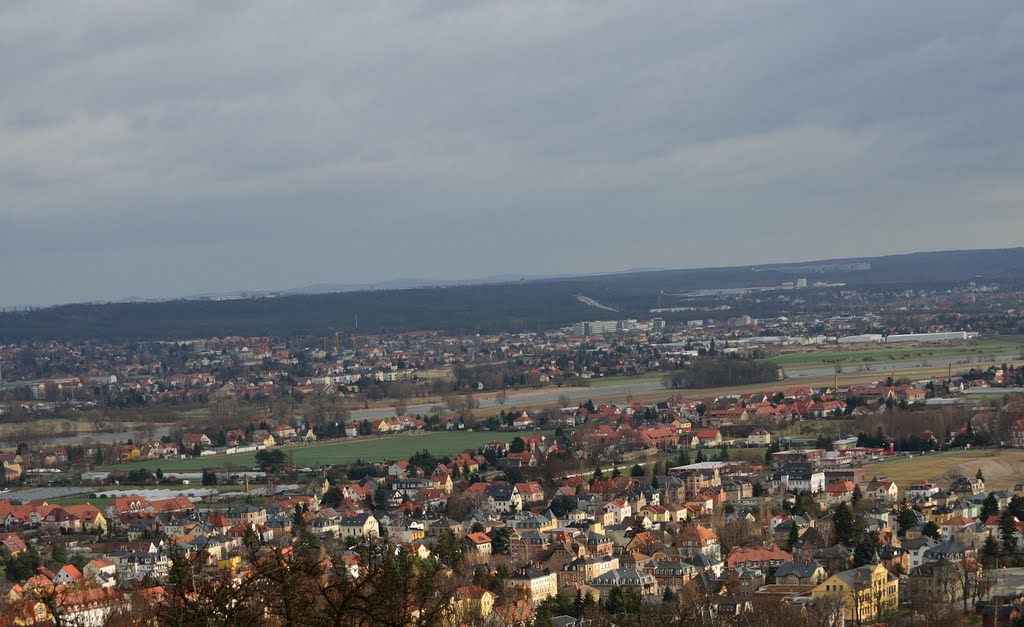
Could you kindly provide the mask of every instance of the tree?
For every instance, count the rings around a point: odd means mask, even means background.
[[[982,504],[978,518],[982,522],[987,521],[990,517],[999,515],[999,503],[994,493],[990,492],[985,499]]]
[[[702,463],[706,461],[706,460],[703,449],[699,449],[696,458],[696,463]]]
[[[912,527],[917,524],[917,517],[914,511],[905,500],[899,505],[897,519],[897,533],[900,538],[905,538],[908,530]]]
[[[839,542],[847,546],[853,546],[858,544],[864,532],[864,527],[863,522],[860,517],[855,515],[845,503],[841,503],[836,507],[833,519],[835,527],[837,539]]]
[[[489,534],[492,540],[492,553],[497,554],[508,554],[510,547],[510,538],[512,534],[512,529],[507,527],[499,527],[496,529],[492,529],[491,533]]]
[[[863,493],[859,485],[855,485],[854,490],[852,494],[851,501],[854,506],[858,505],[862,501],[863,497]]]
[[[526,442],[521,437],[517,437],[513,439],[510,445],[509,452],[514,453],[523,453],[526,449]]]
[[[1000,552],[1000,547],[998,542],[990,532],[987,536],[982,548],[982,553],[983,559],[987,567],[992,568],[996,568],[998,565],[998,560]]]
[[[265,449],[255,453],[255,459],[258,465],[263,468],[267,468],[272,472],[278,471],[287,461],[287,456],[284,451],[277,449]]]
[[[42,558],[38,551],[32,546],[27,549],[20,552],[15,556],[9,557],[5,562],[5,575],[8,580],[14,582],[18,582],[26,580],[33,576],[38,568],[42,565]]]
[[[652,477],[650,485],[651,485],[652,489],[657,490],[660,488],[660,482],[657,476],[656,475]]]
[[[1008,510],[1019,520],[1024,520],[1024,497],[1015,494],[1010,500],[1008,506]]]
[[[867,533],[862,536],[861,541],[857,544],[854,550],[854,567],[859,567],[873,563],[881,546],[877,533]]]
[[[680,452],[678,458],[678,465],[683,466],[690,465],[691,461],[688,451],[684,448]]]
[[[462,573],[464,564],[463,548],[459,537],[450,529],[445,529],[437,538],[432,548],[432,552],[441,563],[447,566],[457,573]]]
[[[635,464],[631,469],[630,475],[634,478],[641,478],[645,477],[646,473],[645,469],[639,464]]]
[[[1011,556],[1015,554],[1017,550],[1016,527],[1016,520],[1012,513],[1008,509],[1003,511],[999,521],[1002,551],[1004,555]]]
[[[941,534],[938,525],[932,521],[927,521],[922,528],[922,535],[937,541],[941,540]]]

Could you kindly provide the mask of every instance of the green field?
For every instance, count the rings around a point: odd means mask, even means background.
[[[550,436],[551,431],[533,432],[438,432],[369,438],[335,440],[319,444],[278,447],[292,456],[294,465],[298,467],[317,467],[322,465],[351,463],[359,459],[366,461],[389,461],[409,458],[415,452],[425,449],[437,455],[458,453],[470,448],[474,449],[491,440],[509,441],[522,434],[541,433]],[[97,470],[129,470],[144,467],[152,471],[159,467],[162,471],[193,471],[206,469],[251,468],[255,466],[255,452],[179,460],[151,460],[104,466]]]
[[[47,499],[48,503],[60,505],[79,505],[88,503],[93,505],[102,510],[106,508],[113,499],[109,498],[92,498],[88,496],[78,496],[76,497],[66,497],[51,499]],[[119,486],[118,489],[126,489]]]
[[[865,464],[863,468],[866,478],[887,476],[904,489],[912,482],[920,480],[941,481],[944,474],[951,471],[968,476],[974,476],[978,469],[982,470],[987,489],[1010,489],[1021,480],[1024,467],[1024,450],[1016,449],[974,449],[922,454],[874,463]]]
[[[659,383],[663,380],[665,376],[670,376],[674,371],[660,371],[639,375],[603,377],[590,379],[590,387],[598,389],[611,386],[630,385],[642,383]]]
[[[1008,355],[1020,356],[1024,351],[1024,346],[1017,342],[995,339],[987,339],[968,343],[907,346],[881,346],[864,349],[849,349],[831,348],[784,354],[770,359],[785,368],[796,368],[830,366],[854,366],[863,364],[895,362],[908,362],[945,359],[954,362],[966,359],[991,358]]]

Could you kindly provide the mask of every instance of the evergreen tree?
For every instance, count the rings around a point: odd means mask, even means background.
[[[855,506],[859,504],[863,498],[863,493],[859,485],[856,485],[852,494],[852,498],[851,503]]]
[[[990,517],[999,515],[999,505],[994,493],[990,492],[982,504],[978,518],[983,522],[987,521]]]
[[[432,552],[441,563],[447,566],[457,573],[461,572],[463,567],[463,549],[459,538],[451,529],[445,529],[437,538],[432,548]]]
[[[691,461],[688,451],[685,448],[680,451],[678,458],[678,465],[683,466],[690,465]]]
[[[927,521],[922,528],[922,535],[930,538],[937,541],[941,540],[940,530],[936,523],[932,521]]]
[[[983,557],[986,567],[991,568],[996,568],[998,564],[998,560],[1000,552],[1000,547],[998,542],[993,535],[989,532],[983,545],[982,552]]]
[[[706,461],[706,460],[703,449],[699,449],[696,458],[696,463],[701,463]]]
[[[864,533],[864,527],[863,522],[860,517],[855,515],[849,507],[845,503],[841,503],[836,507],[833,519],[834,524],[838,541],[847,546],[853,546],[859,543]]]
[[[905,538],[908,530],[912,527],[917,524],[917,517],[914,511],[905,500],[899,505],[897,519],[897,533],[900,538]]]
[[[874,563],[881,546],[877,533],[870,533],[864,534],[861,540],[856,546],[854,550],[854,568]]]
[[[660,482],[657,476],[653,476],[650,484],[652,488],[652,489],[657,490],[660,488]]]
[[[1024,498],[1014,494],[1009,503],[1007,509],[1019,520],[1024,520]]]
[[[1016,520],[1012,513],[1008,509],[1003,511],[999,522],[1000,536],[1003,555],[1013,555],[1017,552],[1016,525]]]

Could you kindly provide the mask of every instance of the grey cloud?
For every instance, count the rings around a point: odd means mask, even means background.
[[[768,2],[302,2],[100,2],[55,6],[28,2],[0,6],[0,305],[286,287],[321,282],[354,282],[410,275],[455,278],[511,273],[595,272],[641,266],[679,267],[1019,244],[1023,136],[1017,118],[1024,102],[1024,10],[1013,2],[814,3],[807,0]],[[963,229],[947,225],[971,214]]]

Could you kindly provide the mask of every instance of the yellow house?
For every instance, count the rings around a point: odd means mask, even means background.
[[[108,528],[107,520],[101,510],[95,506],[87,503],[78,505],[68,505],[63,507],[64,510],[78,518],[81,523],[82,530],[86,532],[97,532],[106,533]]]
[[[236,555],[218,561],[217,566],[218,570],[227,571],[236,571],[240,570],[242,563],[241,557]]]
[[[748,446],[770,446],[772,438],[770,433],[766,430],[762,428],[756,428],[746,437],[746,442]]]
[[[672,522],[669,511],[665,506],[659,505],[646,505],[640,509],[640,513],[650,518],[652,522]]]
[[[867,565],[834,574],[812,590],[812,597],[816,600],[820,599],[837,598],[841,600],[845,621],[858,623],[875,620],[881,616],[898,609],[899,579],[880,564]]]
[[[689,432],[692,428],[690,421],[684,419],[680,419],[676,418],[670,425],[675,431],[680,432]]]

